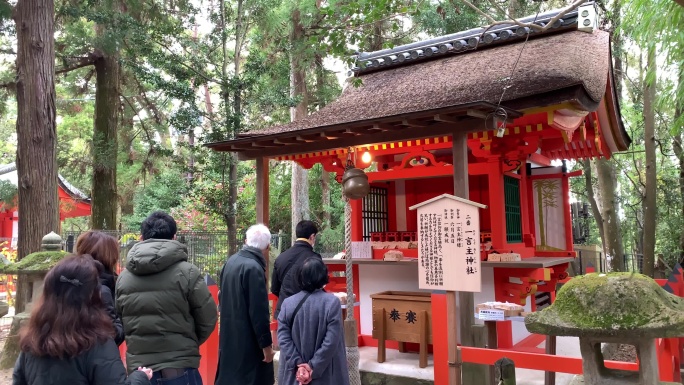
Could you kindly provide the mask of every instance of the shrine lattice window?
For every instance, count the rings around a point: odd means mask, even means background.
[[[384,188],[372,187],[369,194],[363,198],[362,203],[363,237],[364,241],[371,241],[371,233],[376,232],[384,232],[388,231],[388,189]]]
[[[506,218],[506,232],[507,242],[512,243],[522,243],[522,229],[520,197],[520,182],[517,178],[506,175],[504,177],[505,214]]]

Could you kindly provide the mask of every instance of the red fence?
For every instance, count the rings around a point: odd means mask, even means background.
[[[542,371],[575,374],[582,374],[582,360],[578,357],[559,356],[500,349],[491,349],[468,347],[461,347],[462,362],[486,365],[493,365],[498,360],[505,357],[511,359],[517,368],[529,369]],[[681,382],[680,365],[684,343],[684,338],[656,339],[660,376],[661,381],[670,381]],[[218,362],[218,326],[207,342],[200,347],[201,360],[199,369],[204,383],[213,383]],[[684,278],[681,267],[677,266],[669,280],[656,280],[665,290],[684,298]],[[638,363],[606,361],[606,368],[633,371],[638,370]],[[331,277],[331,288],[335,291],[343,291],[344,277]],[[209,281],[209,288],[215,300],[218,304],[218,289],[214,281]],[[278,298],[269,293],[269,300],[274,310]],[[121,347],[121,356],[125,365],[125,342]],[[275,332],[277,328],[277,321],[272,319],[271,330]],[[358,296],[358,283],[356,279],[354,290]],[[359,320],[358,306],[355,310],[356,320]],[[438,385],[439,380],[436,378],[435,384]]]
[[[461,347],[462,362],[487,365],[492,365],[498,360],[505,357],[512,360],[517,368],[529,369],[542,371],[575,374],[582,374],[582,359],[577,357],[570,357],[550,355],[499,349],[489,349],[469,347]],[[681,382],[680,366],[684,345],[684,338],[656,339],[660,379],[662,381]],[[684,297],[684,273],[681,266],[677,265],[669,279],[660,279],[656,280],[665,290],[677,296]],[[606,368],[630,371],[638,371],[638,363],[605,361]]]

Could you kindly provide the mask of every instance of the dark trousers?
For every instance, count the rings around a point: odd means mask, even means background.
[[[200,375],[199,370],[195,368],[186,368],[183,374],[178,377],[174,378],[162,378],[161,371],[155,371],[150,381],[151,385],[203,385],[202,379]]]

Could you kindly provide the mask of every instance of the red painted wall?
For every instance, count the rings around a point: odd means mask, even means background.
[[[453,194],[453,179],[449,177],[443,178],[435,178],[416,180],[406,180],[406,205],[407,231],[417,231],[417,212],[408,209],[411,206],[443,194]],[[485,205],[489,205],[489,193],[486,175],[469,176],[469,199]],[[489,209],[480,209],[480,221],[482,230],[486,230],[491,229]]]

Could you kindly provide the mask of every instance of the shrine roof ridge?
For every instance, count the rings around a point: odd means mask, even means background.
[[[87,195],[67,181],[64,177],[58,174],[58,185],[62,187],[73,199],[88,202],[92,201]],[[4,165],[0,165],[0,176],[11,173],[17,171],[17,167],[15,162]]]
[[[449,194],[443,194],[433,198],[415,205],[409,207],[409,210],[415,210],[419,208],[430,204],[438,201],[445,198],[463,203],[483,209],[485,209],[489,206],[483,204]]]
[[[404,66],[457,54],[465,54],[475,50],[522,41],[528,38],[533,39],[538,36],[553,34],[563,31],[583,29],[579,22],[580,8],[584,11],[589,8],[594,10],[585,14],[596,15],[596,5],[594,1],[589,1],[563,14],[565,9],[556,9],[537,15],[532,15],[515,20],[521,24],[533,24],[543,28],[552,22],[551,26],[545,30],[539,30],[514,23],[501,24],[491,27],[480,27],[387,49],[370,52],[362,52],[352,57],[355,61],[355,65],[349,71],[348,76],[360,76],[366,73]],[[552,20],[562,14],[561,19]]]

